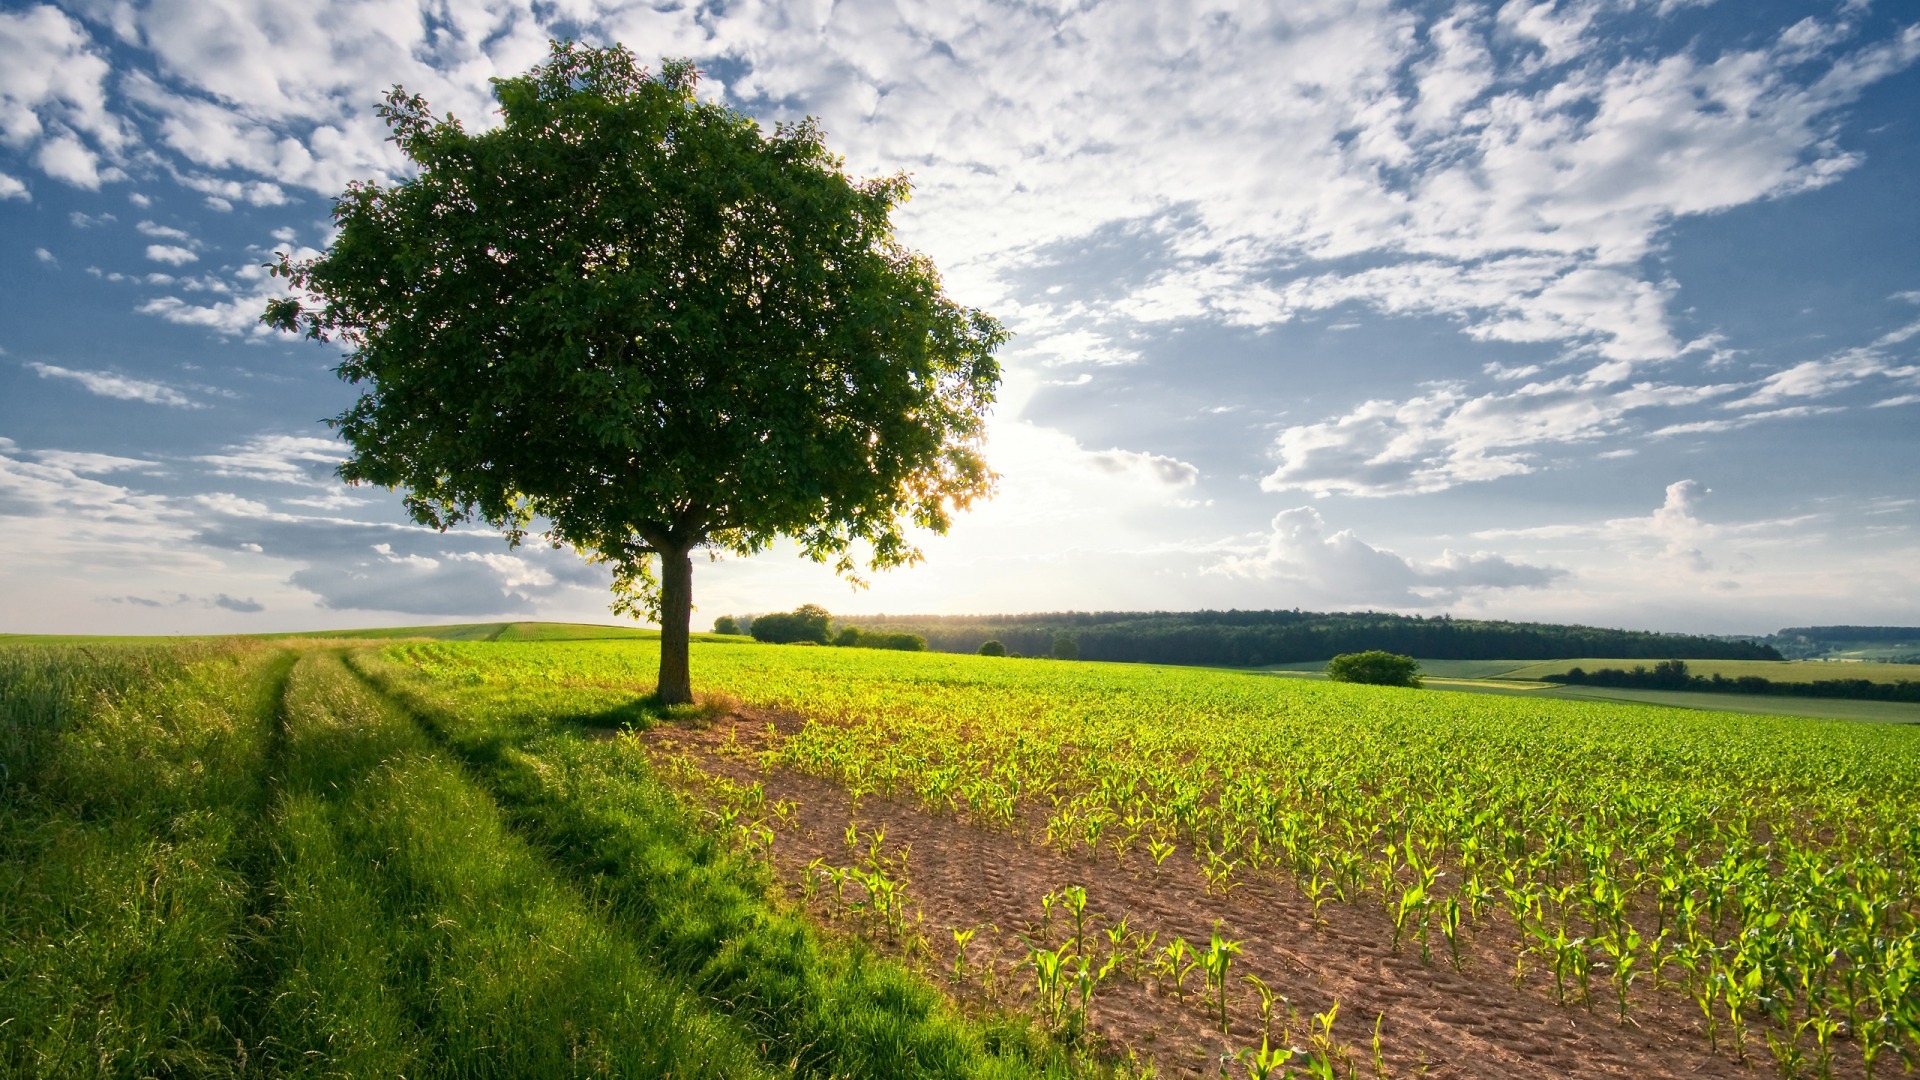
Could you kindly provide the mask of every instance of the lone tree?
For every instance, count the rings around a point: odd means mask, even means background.
[[[293,296],[268,303],[266,324],[349,347],[337,374],[363,390],[353,406],[329,421],[352,447],[340,477],[400,490],[415,519],[441,529],[479,518],[519,543],[532,531],[613,568],[616,612],[656,619],[662,628],[658,696],[664,704],[691,701],[688,655],[692,552],[757,553],[781,535],[858,583],[857,561],[877,570],[918,561],[908,528],[945,532],[952,514],[989,492],[993,477],[979,453],[984,421],[1001,377],[994,353],[1008,335],[989,314],[951,302],[931,261],[895,240],[889,215],[910,193],[905,176],[853,179],[810,120],[764,133],[751,118],[696,96],[698,73],[689,62],[668,62],[653,76],[626,50],[555,42],[545,64],[494,85],[504,122],[477,134],[396,86],[378,110],[416,173],[395,185],[352,183],[335,203],[336,241],[318,258],[296,262],[284,255],[269,269],[290,282]]]
[[[1418,688],[1422,686],[1418,662],[1411,657],[1390,653],[1383,650],[1371,650],[1363,652],[1342,654],[1331,659],[1325,669],[1328,677],[1334,681]]]

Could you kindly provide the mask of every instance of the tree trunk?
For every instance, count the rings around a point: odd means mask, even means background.
[[[689,652],[691,602],[691,562],[689,550],[683,549],[676,551],[661,551],[660,660],[657,696],[662,705],[688,704],[693,701],[690,682]]]

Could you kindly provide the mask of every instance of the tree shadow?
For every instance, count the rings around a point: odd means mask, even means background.
[[[595,733],[607,733],[623,731],[643,731],[665,724],[702,729],[737,707],[737,702],[723,695],[699,695],[695,703],[687,704],[663,704],[656,694],[646,694],[609,709],[557,716],[556,721],[576,726]]]

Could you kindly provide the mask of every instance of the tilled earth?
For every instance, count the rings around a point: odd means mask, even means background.
[[[1692,1004],[1683,995],[1637,987],[1628,1023],[1618,1023],[1609,986],[1594,986],[1594,1009],[1556,1004],[1550,976],[1532,970],[1517,988],[1513,976],[1518,937],[1501,916],[1472,934],[1455,971],[1437,934],[1432,962],[1423,964],[1417,942],[1392,951],[1392,924],[1377,904],[1327,902],[1316,920],[1310,903],[1284,877],[1247,875],[1227,896],[1212,895],[1185,850],[1157,865],[1145,853],[1072,855],[903,800],[867,796],[856,805],[837,784],[787,770],[763,771],[754,757],[729,748],[758,749],[768,723],[791,728],[793,719],[743,708],[706,728],[659,727],[641,736],[657,752],[690,754],[707,773],[763,784],[769,804],[787,799],[796,805],[789,826],[776,829],[771,854],[779,876],[795,891],[816,858],[836,867],[858,862],[874,829],[885,829],[885,854],[905,857],[908,894],[940,967],[955,955],[949,928],[981,928],[966,952],[973,972],[957,996],[979,998],[985,992],[980,970],[994,964],[992,984],[1003,997],[1018,993],[1032,978],[1018,966],[1041,919],[1043,896],[1071,884],[1087,889],[1090,939],[1104,947],[1100,929],[1124,917],[1132,930],[1204,945],[1215,931],[1243,946],[1231,967],[1230,1035],[1219,1032],[1217,1005],[1203,999],[1202,974],[1196,967],[1182,995],[1164,980],[1142,974],[1116,975],[1101,985],[1088,1011],[1088,1024],[1117,1054],[1152,1060],[1162,1076],[1219,1076],[1223,1057],[1261,1042],[1258,994],[1240,977],[1254,974],[1289,1002],[1296,1018],[1287,1026],[1285,1005],[1275,1007],[1274,1041],[1306,1046],[1312,1017],[1339,1002],[1333,1033],[1363,1077],[1373,1075],[1376,1018],[1387,1075],[1448,1077],[1742,1077],[1756,1069],[1710,1051]],[[851,854],[843,840],[850,822],[862,833],[861,855]],[[832,915],[818,894],[812,907],[824,919]],[[1055,908],[1053,939],[1059,941],[1062,916]]]

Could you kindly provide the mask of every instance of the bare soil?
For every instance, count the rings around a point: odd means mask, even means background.
[[[1749,1035],[1749,1065],[1710,1051],[1694,1005],[1680,993],[1636,987],[1629,1022],[1620,1023],[1608,986],[1595,984],[1593,1009],[1556,1003],[1551,974],[1532,970],[1515,986],[1518,935],[1501,915],[1472,932],[1455,971],[1436,930],[1432,961],[1423,963],[1417,942],[1392,951],[1392,923],[1377,902],[1325,903],[1319,914],[1284,875],[1246,874],[1226,896],[1209,894],[1205,879],[1184,849],[1158,865],[1144,852],[1065,855],[1025,837],[923,809],[917,802],[868,796],[857,804],[830,781],[785,770],[764,771],[750,751],[762,748],[768,723],[791,730],[794,718],[742,708],[702,729],[662,727],[640,736],[655,753],[690,755],[709,774],[764,784],[767,800],[795,803],[789,826],[776,829],[771,852],[776,872],[797,900],[814,859],[837,867],[859,863],[875,828],[885,828],[885,853],[903,859],[924,945],[918,957],[937,976],[950,970],[956,952],[950,929],[981,928],[967,950],[969,976],[946,984],[960,1001],[1016,1003],[1032,982],[1021,935],[1062,940],[1069,927],[1056,907],[1049,932],[1041,929],[1043,897],[1071,884],[1087,889],[1092,954],[1106,956],[1105,927],[1120,919],[1164,945],[1177,936],[1203,948],[1215,931],[1243,946],[1231,967],[1228,1035],[1221,1035],[1216,1004],[1196,967],[1182,991],[1137,963],[1100,985],[1087,1012],[1087,1025],[1118,1057],[1152,1061],[1162,1076],[1218,1076],[1225,1056],[1261,1044],[1259,996],[1241,977],[1254,974],[1286,999],[1272,1018],[1274,1044],[1308,1045],[1313,1015],[1339,1003],[1332,1034],[1362,1076],[1376,1076],[1372,1045],[1377,1017],[1385,1074],[1397,1077],[1744,1077],[1771,1063],[1757,1033]],[[835,921],[834,904],[816,891],[808,908],[823,921]],[[857,855],[843,841],[850,822],[862,835]]]

